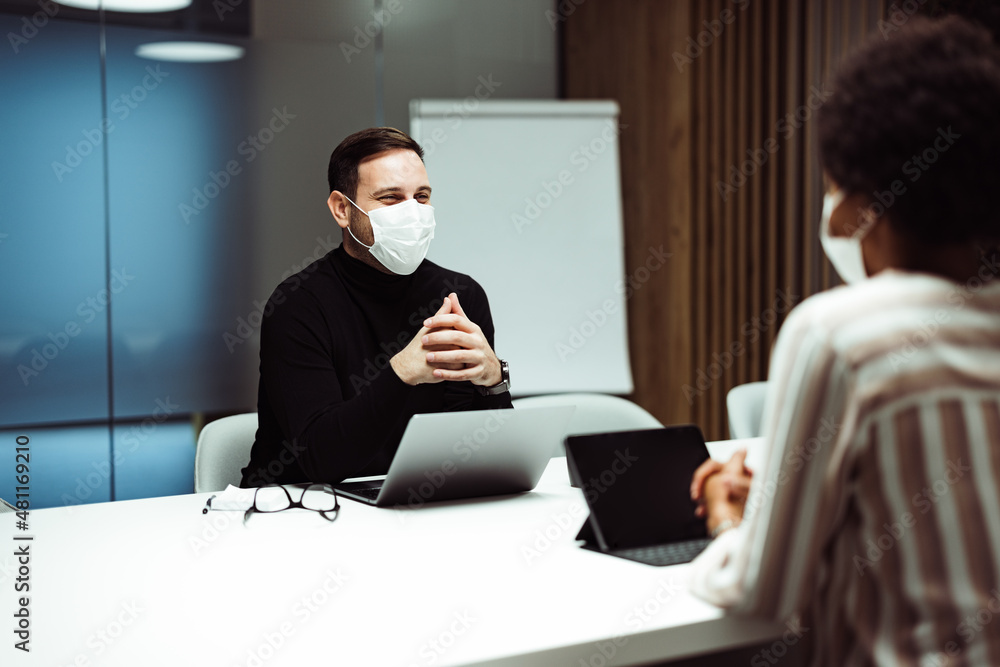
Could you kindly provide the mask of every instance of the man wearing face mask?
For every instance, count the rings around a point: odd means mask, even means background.
[[[824,250],[847,285],[811,297],[794,309],[781,329],[772,354],[759,460],[751,477],[742,452],[725,464],[705,462],[693,478],[691,493],[716,540],[693,562],[693,592],[718,605],[783,621],[800,616],[785,635],[786,647],[803,639],[812,645],[811,665],[1000,665],[1000,632],[983,621],[985,609],[993,619],[1000,606],[1000,264],[994,250],[1000,234],[1000,54],[987,32],[953,17],[936,23],[915,17],[886,40],[877,34],[841,66],[817,119],[821,160],[829,185],[819,229]]]
[[[334,483],[349,477],[385,474],[410,416],[420,413],[511,407],[508,367],[493,351],[494,329],[486,294],[470,276],[447,270],[425,259],[436,226],[430,186],[420,146],[407,135],[392,128],[370,128],[347,137],[331,154],[328,172],[330,195],[327,203],[335,222],[342,228],[343,244],[279,285],[266,306],[261,331],[261,374],[258,398],[259,425],[249,464],[243,470],[242,487],[309,481]]]

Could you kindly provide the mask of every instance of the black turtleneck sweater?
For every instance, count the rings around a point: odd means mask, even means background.
[[[485,291],[472,278],[443,268],[425,259],[411,276],[387,275],[353,258],[341,246],[278,285],[265,307],[261,333],[258,427],[248,466],[243,469],[242,487],[309,481],[335,483],[345,478],[386,473],[410,416],[420,413],[511,407],[510,394],[482,397],[470,382],[445,382],[409,386],[393,370],[388,360],[405,347],[450,292],[456,292],[467,316],[481,328],[491,347],[494,343],[494,328]]]

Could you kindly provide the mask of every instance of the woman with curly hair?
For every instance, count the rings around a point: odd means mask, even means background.
[[[1000,229],[1000,54],[986,31],[953,17],[937,21],[914,18],[887,39],[874,37],[842,64],[817,119],[821,160],[828,185],[820,231],[824,249],[846,284],[806,300],[788,316],[773,350],[763,425],[762,459],[751,478],[742,452],[725,464],[705,462],[692,481],[692,494],[716,539],[694,563],[694,591],[711,602],[742,612],[780,619],[800,616],[814,665],[1000,665],[1000,265],[994,252]]]

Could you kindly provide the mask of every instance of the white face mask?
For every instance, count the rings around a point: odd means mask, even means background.
[[[830,234],[829,226],[833,211],[843,202],[845,196],[843,191],[838,190],[833,193],[827,193],[824,197],[823,211],[820,226],[820,240],[825,253],[844,282],[848,284],[859,282],[868,277],[865,267],[861,243],[870,225],[849,237],[835,237]]]
[[[360,242],[348,226],[348,231],[357,242],[367,248],[372,255],[388,270],[400,275],[408,275],[413,273],[426,256],[435,228],[434,210],[432,206],[418,203],[414,198],[390,206],[375,208],[370,212],[366,212],[348,198],[351,203],[360,211],[369,217],[374,238],[373,244],[368,246]]]

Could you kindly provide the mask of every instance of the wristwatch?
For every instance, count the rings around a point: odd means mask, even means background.
[[[501,370],[501,381],[493,386],[485,387],[479,385],[475,385],[477,391],[484,396],[497,395],[509,391],[510,387],[509,366],[506,361],[499,359]]]

